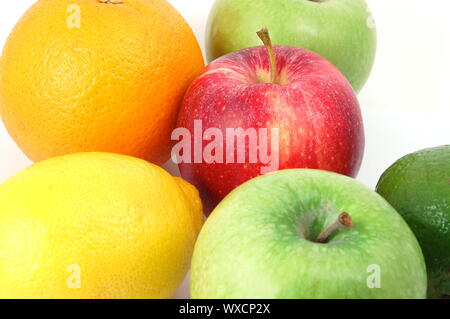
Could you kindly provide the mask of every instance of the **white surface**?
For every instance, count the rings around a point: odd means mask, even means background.
[[[450,143],[450,20],[447,15],[450,10],[450,2],[446,0],[367,0],[374,14],[378,30],[378,48],[376,62],[370,79],[359,96],[365,122],[366,134],[366,151],[364,161],[358,179],[370,187],[374,187],[381,173],[396,160],[407,153],[424,148]],[[9,137],[1,123],[0,126],[0,182],[29,165],[30,161],[25,157]],[[204,49],[204,32],[207,16],[213,0],[170,0],[190,24],[199,40]],[[0,42],[1,48],[15,23],[34,0],[22,0],[18,1],[0,1]],[[186,296],[188,286],[186,281],[175,296]],[[176,173],[172,165],[170,171]]]

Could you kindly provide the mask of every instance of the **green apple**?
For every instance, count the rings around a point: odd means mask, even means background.
[[[295,169],[281,171],[256,178],[238,187],[219,204],[207,221],[198,238],[193,257],[191,275],[191,297],[196,298],[425,298],[427,286],[426,268],[420,246],[412,232],[399,214],[379,195],[351,178],[334,173],[316,170]]]
[[[217,0],[210,14],[207,28],[206,43],[208,60],[211,61],[228,53],[249,47],[261,45],[259,40],[254,31],[266,27],[270,30],[272,38],[274,44],[300,47],[316,52],[329,60],[346,76],[356,92],[361,90],[368,78],[373,65],[376,48],[376,31],[372,16],[365,0]]]

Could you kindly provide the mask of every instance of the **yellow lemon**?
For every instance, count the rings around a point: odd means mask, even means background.
[[[197,190],[191,185],[179,178],[175,178],[157,166],[142,160],[122,155],[106,153],[79,153],[49,159],[34,165],[12,177],[0,186],[0,298],[166,298],[172,295],[187,273],[195,241],[203,222],[201,202]]]

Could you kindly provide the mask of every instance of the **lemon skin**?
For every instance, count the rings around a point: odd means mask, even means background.
[[[173,177],[158,166],[136,158],[108,153],[79,153],[50,159],[31,166],[0,185],[0,298],[167,298],[173,294],[187,273],[195,241],[203,222],[202,206],[197,190],[185,181]]]

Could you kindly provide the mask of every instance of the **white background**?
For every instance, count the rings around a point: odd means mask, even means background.
[[[378,30],[378,48],[376,61],[371,77],[359,97],[364,118],[366,131],[366,153],[358,179],[373,189],[379,177],[384,170],[397,159],[406,154],[420,149],[450,143],[450,20],[448,16],[450,5],[449,0],[367,0],[373,12]],[[169,0],[180,12],[192,27],[201,45],[204,49],[204,33],[207,17],[214,0]],[[10,138],[0,122],[0,182],[20,170],[31,164]],[[2,48],[10,31],[21,16],[35,1],[31,0],[0,1],[0,47]],[[185,282],[176,296],[187,296],[187,282]],[[170,171],[176,175],[176,169],[171,165]]]

